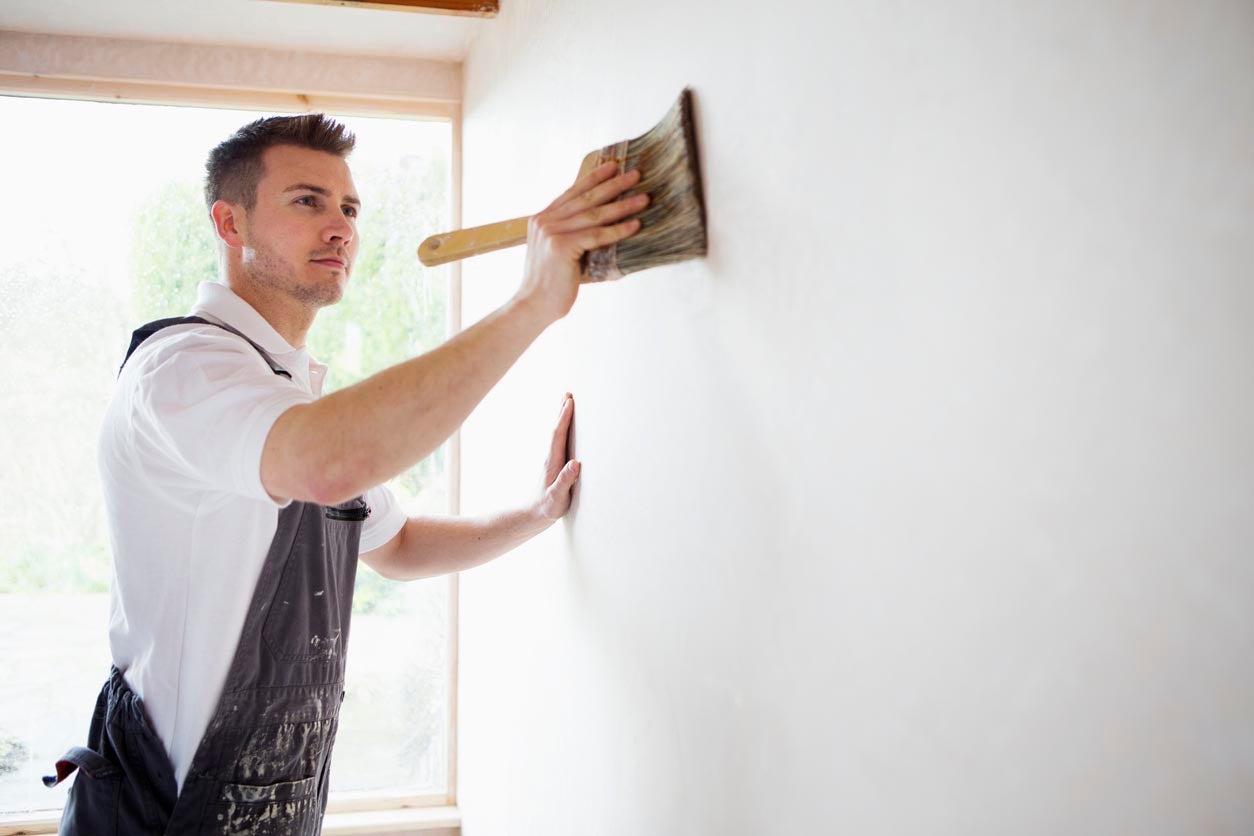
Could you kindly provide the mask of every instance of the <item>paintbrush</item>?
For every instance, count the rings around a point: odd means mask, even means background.
[[[582,270],[585,281],[608,281],[639,270],[706,255],[706,228],[690,90],[686,87],[665,117],[646,134],[588,153],[580,167],[579,178],[608,161],[618,162],[618,174],[637,168],[641,175],[637,185],[620,196],[620,200],[642,192],[650,195],[649,205],[633,216],[641,220],[640,230],[624,241],[583,254]],[[425,266],[434,266],[471,256],[526,243],[529,216],[428,237],[418,248],[419,259]]]

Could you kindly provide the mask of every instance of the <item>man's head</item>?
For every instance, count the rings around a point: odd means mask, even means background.
[[[357,250],[356,222],[359,200],[345,159],[356,141],[343,125],[320,114],[290,117],[269,117],[246,125],[212,151],[206,166],[205,196],[219,238],[225,246],[224,261],[227,283],[256,306],[298,306],[310,311],[340,300]]]

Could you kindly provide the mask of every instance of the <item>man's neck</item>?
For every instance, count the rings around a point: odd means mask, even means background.
[[[314,320],[315,312],[293,300],[282,295],[270,292],[266,289],[246,280],[232,277],[228,279],[227,284],[233,292],[251,306],[294,348],[303,348],[308,331]]]

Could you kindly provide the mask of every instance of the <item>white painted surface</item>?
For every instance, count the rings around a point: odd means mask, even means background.
[[[666,2],[603,4],[535,0],[509,4],[473,46],[465,70],[465,223],[478,224],[538,210],[571,180],[584,151],[648,129],[686,83],[695,87],[710,218],[710,258],[585,289],[572,315],[546,334],[464,426],[463,511],[474,514],[527,495],[564,390],[578,398],[577,453],[585,469],[574,515],[520,552],[465,575],[462,586],[460,803],[466,836],[593,834],[1238,834],[1254,828],[1254,327],[1254,7],[1247,2],[831,3]],[[472,322],[513,293],[523,254],[508,250],[465,264],[465,322]]]
[[[0,5],[0,29],[72,35],[254,47],[364,55],[386,55],[458,62],[464,59],[468,46],[487,19],[386,10],[272,2],[268,0],[113,0],[1,0]]]

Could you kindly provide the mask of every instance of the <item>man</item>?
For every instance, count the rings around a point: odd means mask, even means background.
[[[582,178],[532,220],[522,285],[508,303],[438,348],[322,398],[324,369],[303,348],[318,309],[339,301],[349,283],[358,246],[356,219],[360,203],[345,159],[355,141],[343,126],[320,115],[258,119],[215,148],[207,162],[206,199],[220,244],[222,283],[203,283],[191,316],[152,323],[136,332],[103,424],[99,460],[115,561],[110,637],[114,668],[99,698],[87,745],[65,754],[50,785],[78,770],[63,817],[61,833],[319,833],[327,799],[329,759],[337,728],[357,557],[388,578],[413,579],[471,568],[514,548],[565,515],[580,466],[564,453],[574,405],[568,393],[551,443],[542,496],[527,508],[480,519],[406,518],[383,483],[435,451],[543,330],[570,310],[578,293],[582,254],[634,234],[645,198],[616,199],[639,180],[636,171],[617,176],[612,163]]]

